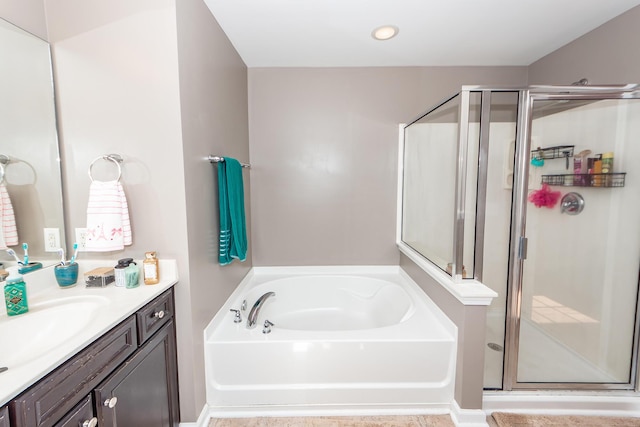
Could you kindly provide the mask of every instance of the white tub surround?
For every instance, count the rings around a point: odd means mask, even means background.
[[[457,328],[398,266],[390,267],[347,267],[253,268],[205,330],[205,364],[207,384],[207,403],[212,411],[254,411],[301,410],[340,413],[395,411],[432,412],[448,413],[453,399]],[[276,292],[263,304],[255,329],[247,328],[246,319],[255,301],[266,292]],[[247,300],[247,310],[242,312],[243,322],[234,324],[234,314],[229,310],[241,308],[243,300]],[[269,334],[262,333],[265,319],[275,324]]]
[[[138,288],[128,289],[111,284],[103,288],[86,288],[83,279],[83,273],[97,267],[114,265],[118,262],[79,260],[79,277],[77,285],[64,290],[57,285],[52,267],[33,272],[24,276],[28,296],[29,312],[15,317],[7,317],[4,303],[0,309],[0,331],[10,331],[11,322],[15,320],[22,322],[30,319],[36,321],[49,318],[50,310],[58,310],[57,316],[68,316],[68,321],[55,322],[55,327],[42,321],[37,336],[25,336],[19,329],[7,336],[1,335],[2,351],[0,355],[0,366],[8,366],[8,370],[0,374],[0,406],[36,382],[71,357],[166,290],[178,282],[177,264],[175,260],[160,260],[160,283],[152,285],[141,284]],[[16,340],[28,340],[38,347],[29,347],[34,351],[18,355],[13,353],[10,343]]]

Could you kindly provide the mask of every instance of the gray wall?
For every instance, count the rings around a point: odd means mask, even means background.
[[[247,93],[247,69],[202,0],[178,0],[177,7],[178,48],[182,137],[188,241],[189,305],[183,308],[190,313],[192,338],[179,347],[179,356],[181,363],[181,394],[188,387],[193,387],[195,400],[181,395],[182,421],[195,421],[205,402],[203,330],[251,267],[251,241],[245,263],[234,262],[222,268],[217,263],[218,248],[217,241],[218,232],[217,167],[203,159],[210,154],[234,157],[244,162],[249,162],[249,151]],[[250,227],[251,209],[249,202],[251,172],[244,170],[246,221]]]
[[[437,102],[456,93],[462,84],[526,84],[526,67],[436,67],[426,68],[391,67],[387,68],[253,68],[249,70],[249,94],[252,176],[251,193],[254,265],[329,265],[398,264],[399,257],[395,242],[398,124],[412,119]]]
[[[486,306],[465,306],[405,255],[400,255],[400,265],[411,277],[447,315],[456,325],[458,329],[458,340],[454,397],[461,409],[482,409],[482,404],[484,369],[484,356],[486,320]]]
[[[529,68],[529,84],[569,84],[585,76],[591,84],[607,84],[640,83],[640,57],[638,47],[638,43],[640,39],[640,5],[611,20],[590,32],[531,64]]]

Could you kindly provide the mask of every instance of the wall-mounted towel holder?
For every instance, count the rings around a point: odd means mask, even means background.
[[[218,156],[210,155],[205,159],[212,163],[217,163],[226,161],[225,160],[225,158],[221,156]],[[241,166],[244,168],[251,168],[251,165],[249,164],[240,162]]]
[[[120,164],[123,162],[123,157],[118,154],[107,154],[98,157],[92,161],[88,169],[88,174],[92,182],[94,181],[91,171],[93,166],[97,161],[102,160],[113,162],[116,166],[118,170],[118,174],[117,181],[119,181],[121,177],[122,171]]]
[[[3,182],[5,175],[5,168],[10,162],[10,158],[4,154],[0,154],[0,183]]]

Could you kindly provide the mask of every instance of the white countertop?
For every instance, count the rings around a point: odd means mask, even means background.
[[[160,260],[160,282],[155,285],[144,285],[141,277],[139,287],[131,289],[116,287],[113,283],[103,288],[87,288],[84,283],[83,273],[97,267],[116,265],[116,261],[112,262],[81,260],[79,264],[79,278],[76,286],[66,289],[58,287],[54,275],[53,266],[24,275],[30,312],[14,317],[8,317],[3,302],[0,309],[0,325],[15,318],[37,313],[39,307],[48,301],[71,297],[81,299],[87,296],[101,303],[89,314],[90,320],[87,325],[71,336],[58,342],[41,356],[14,366],[3,363],[3,357],[10,355],[12,343],[18,340],[31,340],[35,338],[27,336],[19,330],[11,332],[10,336],[0,336],[0,367],[7,366],[8,370],[0,374],[0,407],[43,377],[166,290],[176,284],[178,280],[177,264],[175,260]]]

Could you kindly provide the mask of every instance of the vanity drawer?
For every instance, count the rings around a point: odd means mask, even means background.
[[[88,395],[78,404],[61,420],[54,427],[87,427],[92,425],[96,427],[98,418],[94,417],[92,399],[91,395]]]
[[[174,311],[173,289],[170,289],[159,296],[142,309],[136,313],[138,325],[137,333],[138,341],[138,345],[142,345],[150,337],[172,318]]]
[[[53,426],[84,397],[88,395],[94,387],[102,381],[131,354],[137,349],[136,338],[136,321],[134,316],[131,316],[48,375],[35,386],[25,392],[10,403],[10,410],[15,424],[11,427],[46,427]]]

